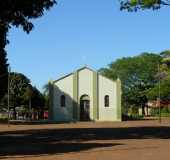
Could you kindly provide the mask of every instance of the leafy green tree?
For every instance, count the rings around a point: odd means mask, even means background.
[[[165,52],[161,52],[160,55],[162,56],[162,60],[160,64],[160,71],[159,74],[158,72],[156,76],[159,80],[160,78],[160,93],[161,99],[170,99],[170,51],[163,51]],[[159,90],[159,83],[157,83],[154,87],[154,88],[149,89],[147,92],[147,97],[151,100],[156,100],[158,96]]]
[[[45,99],[43,94],[35,87],[33,87],[32,90],[33,93],[32,98],[32,107],[36,109],[39,109],[43,111],[43,110],[45,106]]]
[[[2,98],[7,90],[8,80],[8,67],[6,55],[6,51],[4,50],[6,43],[7,45],[6,34],[3,32],[5,32],[1,27],[0,30],[0,102]]]
[[[48,109],[49,107],[49,84],[45,84],[43,87],[43,94],[45,102],[45,108]]]
[[[33,109],[37,111],[39,111],[40,114],[39,115],[40,117],[38,118],[42,118],[43,117],[43,113],[45,106],[45,98],[44,96],[37,88],[30,85],[29,86],[28,85],[24,94],[23,99],[25,103],[25,107],[26,105],[29,109],[29,111],[32,111]]]
[[[28,106],[29,110],[28,108],[30,117],[31,119],[31,115],[32,103],[32,99],[33,95],[34,95],[32,86],[30,85],[29,84],[26,88],[23,98],[26,104],[28,101]]]
[[[10,108],[14,110],[14,119],[16,119],[16,107],[21,107],[26,106],[24,107],[28,109],[27,110],[31,109],[29,108],[30,106],[32,110],[33,109],[39,110],[42,112],[44,108],[45,104],[45,99],[43,95],[37,88],[32,86],[30,80],[24,75],[20,73],[12,72],[10,75]],[[7,97],[8,99],[7,92],[3,99],[1,105],[6,106],[7,106]]]
[[[161,81],[160,86],[160,90],[161,100],[165,100],[170,99],[170,77],[167,77],[162,80]],[[148,99],[152,100],[156,100],[158,97],[159,90],[159,86],[157,83],[154,88],[152,88],[147,91],[147,95]]]
[[[136,11],[140,9],[144,10],[145,9],[152,9],[154,10],[159,9],[163,6],[168,6],[170,5],[170,1],[168,0],[122,0],[120,1],[121,5],[121,8],[119,9],[123,10],[132,11]]]
[[[30,80],[24,75],[20,73],[16,73],[14,72],[10,74],[10,107],[13,108],[14,112],[14,119],[16,119],[16,107],[18,107],[25,104],[27,100],[27,98],[25,94],[27,91],[28,86],[32,85],[30,84]]]
[[[4,74],[7,74],[7,64],[6,54],[5,47],[9,42],[7,39],[8,32],[11,27],[13,26],[18,27],[22,27],[24,31],[28,33],[32,30],[34,26],[32,22],[32,20],[37,18],[43,16],[46,10],[48,10],[56,4],[56,0],[0,0],[0,101],[7,89],[7,75],[5,77]]]
[[[170,72],[170,51],[168,50],[169,51],[164,51],[159,54],[163,57],[162,62],[165,66],[166,64],[166,70],[169,74]]]
[[[123,95],[122,99],[123,105],[124,107],[135,106],[137,107],[142,106],[144,113],[144,106],[147,101],[147,97],[145,91],[149,88],[153,88],[156,83],[157,83],[157,79],[155,79],[155,76],[157,72],[157,66],[160,61],[161,61],[161,57],[158,55],[148,53],[144,53],[138,56],[118,59],[117,61],[111,63],[108,67],[109,68],[101,68],[99,72],[105,76],[109,78],[114,80],[118,78],[118,77],[121,79],[122,83],[122,87]]]
[[[8,29],[12,26],[16,26],[17,27],[21,26],[25,32],[26,31],[28,33],[32,30],[33,26],[32,22],[31,21],[32,19],[40,17],[44,15],[45,10],[49,10],[56,2],[55,0],[23,0],[4,0],[6,1],[1,0],[0,11],[0,25],[2,28],[6,28],[6,32],[5,30],[4,33],[7,33]]]

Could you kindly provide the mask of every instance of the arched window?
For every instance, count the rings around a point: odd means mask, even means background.
[[[104,97],[105,107],[109,107],[109,96],[107,95]]]
[[[65,107],[65,100],[66,102],[65,98],[66,99],[64,95],[61,95],[60,100],[61,107]]]

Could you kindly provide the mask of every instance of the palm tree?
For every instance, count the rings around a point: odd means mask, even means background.
[[[44,96],[46,109],[50,108],[49,107],[49,96],[50,92],[49,94],[50,90],[49,83],[48,83],[44,85],[43,88],[43,94]]]

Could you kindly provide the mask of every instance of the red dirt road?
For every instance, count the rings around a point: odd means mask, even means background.
[[[0,159],[37,160],[98,160],[132,160],[136,159],[141,160],[159,160],[163,159],[170,160],[170,119],[164,119],[161,125],[155,120],[138,121],[120,122],[111,123],[103,122],[99,122],[95,123],[91,122],[87,123],[56,124],[36,125],[12,125],[9,127],[5,125],[0,125]]]

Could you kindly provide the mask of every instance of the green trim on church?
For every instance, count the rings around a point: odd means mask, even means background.
[[[79,110],[78,101],[79,103],[78,94],[78,71],[76,71],[75,73],[74,71],[73,78],[73,118],[75,121],[79,120]]]
[[[116,94],[117,100],[117,120],[121,121],[122,117],[122,113],[121,104],[121,83],[120,79],[117,79],[116,83],[117,87],[117,96]]]
[[[98,87],[98,73],[97,72],[93,72],[93,119],[96,120],[98,119],[98,114],[99,110],[98,105],[98,90],[99,92]]]

